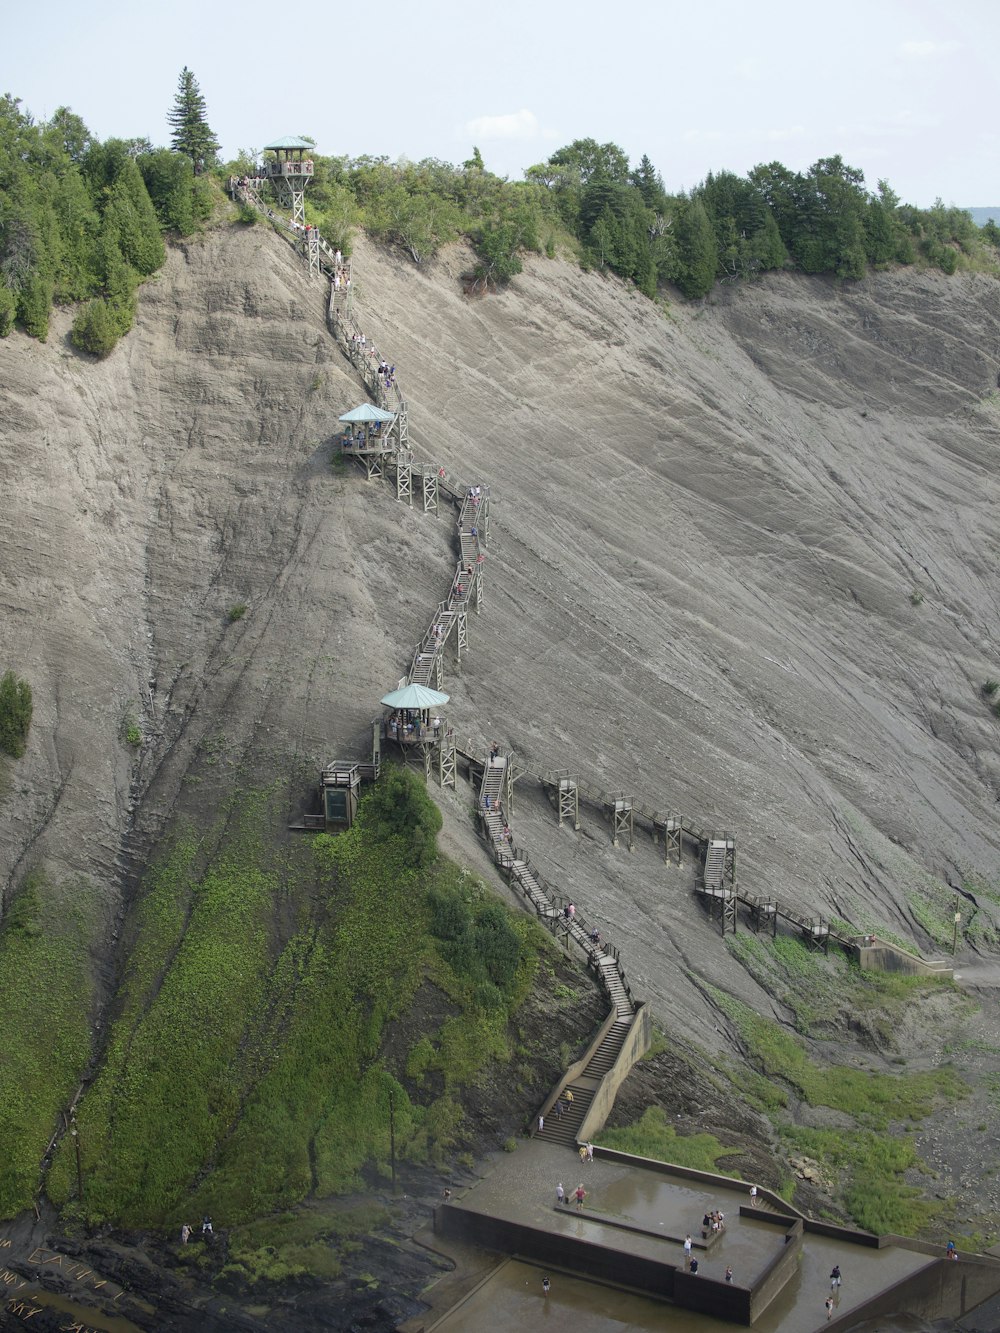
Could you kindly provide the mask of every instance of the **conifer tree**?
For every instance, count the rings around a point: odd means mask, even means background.
[[[172,130],[171,147],[191,158],[196,174],[202,173],[206,165],[213,165],[219,150],[219,143],[206,120],[206,104],[197,81],[191,71],[185,66],[180,75],[174,105],[167,118]]]

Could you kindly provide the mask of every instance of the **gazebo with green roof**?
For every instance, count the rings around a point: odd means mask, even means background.
[[[283,137],[265,146],[263,151],[274,156],[265,158],[264,174],[270,181],[279,204],[290,209],[292,225],[305,228],[304,201],[304,188],[314,175],[314,164],[310,156],[314,146],[309,140],[294,135]]]

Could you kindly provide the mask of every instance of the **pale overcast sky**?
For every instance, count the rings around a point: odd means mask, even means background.
[[[170,142],[166,120],[182,65],[191,67],[207,100],[208,118],[227,157],[290,133],[311,135],[320,153],[442,159],[460,164],[477,144],[489,169],[512,178],[576,137],[615,141],[635,163],[646,152],[671,191],[692,187],[713,169],[745,173],[757,163],[778,160],[796,171],[836,152],[863,171],[870,189],[884,176],[905,201],[928,207],[936,197],[961,206],[1000,205],[1000,136],[997,95],[1000,60],[1000,0],[756,0],[646,0],[646,4],[578,0],[371,0],[366,4],[208,0],[50,0],[22,3],[3,6],[0,90],[12,92],[39,119],[68,104],[98,137],[146,135],[159,145]]]

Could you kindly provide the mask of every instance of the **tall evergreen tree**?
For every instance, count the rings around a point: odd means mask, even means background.
[[[167,118],[172,130],[171,146],[175,150],[188,156],[192,161],[196,175],[205,169],[205,165],[213,165],[219,150],[219,143],[206,120],[206,104],[197,81],[191,71],[185,66],[180,75],[174,105]]]

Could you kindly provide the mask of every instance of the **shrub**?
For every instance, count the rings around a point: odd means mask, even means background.
[[[229,608],[227,615],[230,623],[236,622],[243,618],[248,608],[246,603],[238,603]]]
[[[32,692],[29,684],[15,675],[13,671],[8,670],[0,681],[0,749],[15,758],[21,757],[24,753],[33,710]]]
[[[74,321],[71,331],[71,340],[75,346],[99,358],[104,358],[115,348],[120,336],[118,323],[107,300],[103,298],[96,298],[83,307]]]
[[[993,697],[1000,688],[1000,681],[990,678],[985,681],[981,687],[982,694],[988,697]]]

